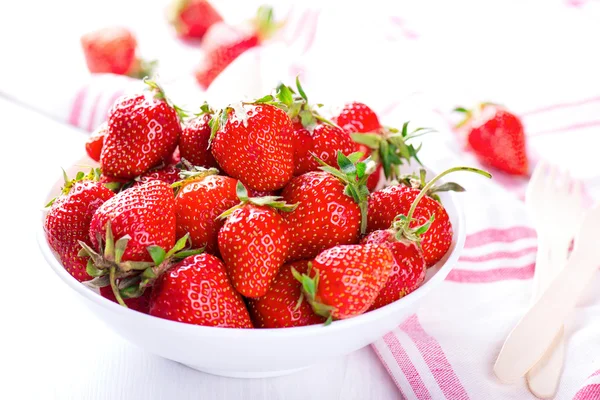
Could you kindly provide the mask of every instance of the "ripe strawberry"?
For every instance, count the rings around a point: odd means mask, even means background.
[[[307,274],[309,261],[303,260],[282,266],[273,281],[267,293],[259,299],[250,299],[248,302],[248,308],[252,317],[255,327],[260,328],[280,328],[311,325],[322,323],[326,320],[323,317],[316,315],[307,301],[300,300],[302,295],[301,285],[294,277],[292,271],[293,267],[299,274]]]
[[[110,111],[108,123],[109,131],[105,138],[101,156],[101,165],[103,173],[110,176],[122,178],[132,178],[141,175],[162,162],[169,160],[177,145],[181,129],[177,109],[169,104],[162,89],[155,83],[151,81],[146,81],[151,90],[151,94],[142,94],[120,97]]]
[[[196,247],[205,246],[205,250],[209,253],[214,254],[218,252],[217,240],[219,231],[225,222],[217,218],[222,213],[239,203],[236,191],[237,180],[227,176],[212,175],[215,171],[207,171],[204,176],[200,175],[187,181],[183,181],[175,199],[175,205],[177,225],[177,237],[181,237],[189,232],[192,245]]]
[[[281,84],[276,88],[276,97],[287,112],[293,124],[294,175],[300,175],[307,172],[318,170],[320,163],[313,157],[313,153],[327,164],[333,164],[336,160],[337,154],[340,150],[345,156],[355,152],[356,145],[344,131],[322,117],[313,106],[308,103],[307,95],[303,89],[298,78],[296,78],[297,94],[291,87]]]
[[[132,187],[139,186],[148,182],[156,180],[164,182],[171,185],[179,180],[179,175],[181,170],[174,165],[169,165],[156,168],[152,169],[138,177],[134,181]]]
[[[141,296],[136,298],[124,299],[124,302],[127,306],[127,308],[143,313],[148,314],[149,310],[149,302],[151,295],[151,290],[147,290]],[[116,298],[111,287],[109,286],[104,286],[99,289],[101,295],[111,301],[118,303]]]
[[[106,232],[109,221],[113,236],[117,240],[125,236],[130,236],[127,246],[121,258],[125,261],[150,261],[151,257],[147,250],[147,246],[154,245],[169,249],[175,245],[175,203],[173,191],[169,185],[159,180],[154,180],[119,193],[97,209],[90,223],[89,235],[93,249],[101,247],[100,239],[106,242]]]
[[[328,322],[333,318],[338,319],[344,319],[360,315],[369,309],[386,283],[393,267],[393,256],[389,249],[385,246],[369,244],[363,245],[346,245],[336,246],[322,252],[312,261],[312,268],[308,274],[300,274],[294,271],[294,275],[302,284],[304,293],[316,314],[328,318]]]
[[[171,268],[159,278],[153,288],[150,304],[150,315],[175,321],[198,325],[234,328],[253,328],[252,323],[245,305],[241,297],[233,288],[226,273],[225,266],[218,258],[208,254],[199,254],[185,259]]]
[[[382,128],[378,116],[371,108],[364,104],[359,102],[346,103],[338,115],[333,118],[333,121],[345,131],[348,133],[353,133],[357,132],[362,133],[378,133]]]
[[[282,195],[286,202],[292,204],[298,203],[298,207],[293,211],[282,215],[288,224],[291,235],[291,250],[288,260],[309,259],[326,249],[339,244],[352,244],[358,242],[360,233],[366,229],[366,217],[368,190],[364,184],[369,175],[365,175],[365,163],[356,163],[357,153],[347,157],[339,152],[338,159],[340,170],[327,166],[320,168],[324,171],[312,171],[294,178],[285,188]]]
[[[250,27],[230,27],[223,23],[214,24],[207,32],[202,44],[205,55],[201,63],[197,68],[195,73],[196,79],[202,89],[207,89],[218,75],[238,57],[243,53],[248,50],[259,45],[262,41],[268,38],[273,34],[277,27],[273,19],[273,13],[271,7],[260,7],[255,18]]]
[[[393,269],[385,285],[381,290],[378,295],[370,310],[376,309],[391,303],[401,298],[417,289],[423,283],[426,273],[426,268],[424,256],[422,251],[415,242],[402,238],[396,238],[397,231],[390,229],[373,231],[361,240],[361,244],[374,244],[386,246],[390,249],[394,259]]]
[[[381,164],[377,164],[375,169],[374,171],[369,177],[366,183],[366,185],[369,191],[372,192],[376,189],[379,182],[381,178],[382,165]]]
[[[78,255],[80,248],[79,241],[90,243],[88,232],[91,220],[97,208],[114,196],[113,192],[100,183],[94,180],[99,175],[93,172],[87,175],[79,173],[75,179],[70,180],[65,176],[65,184],[62,194],[52,202],[44,223],[44,228],[49,245],[57,254],[66,270],[79,281],[85,281],[92,278],[86,273],[87,259]]]
[[[180,37],[187,38],[194,38],[201,39],[209,28],[214,24],[223,21],[221,16],[207,0],[174,0],[169,11],[169,21],[173,26]]]
[[[367,231],[372,232],[377,230],[386,229],[401,215],[409,222],[412,229],[430,223],[427,231],[420,235],[420,241],[427,267],[431,267],[445,255],[451,245],[453,232],[451,223],[448,215],[442,204],[431,197],[435,191],[452,190],[463,191],[462,187],[455,184],[446,184],[436,188],[433,185],[437,180],[449,173],[462,170],[478,173],[489,178],[492,176],[484,171],[467,167],[457,167],[444,171],[421,188],[401,185],[390,186],[370,194],[369,199],[368,226]],[[424,171],[422,175],[424,181]]]
[[[233,285],[237,291],[246,297],[257,298],[266,294],[273,279],[287,258],[290,245],[290,236],[285,221],[278,211],[287,212],[291,211],[296,207],[279,200],[279,197],[271,197],[249,198],[246,188],[239,181],[236,190],[241,203],[222,214],[221,218],[227,218],[218,235],[218,241],[219,249],[226,266]]]
[[[121,27],[108,27],[85,34],[81,38],[81,43],[88,68],[91,73],[111,73],[121,75],[128,75],[134,77],[140,78],[151,75],[154,63],[150,62],[146,62],[136,57],[137,46],[137,42],[134,36],[127,28]]]
[[[293,159],[292,132],[291,121],[284,111],[272,105],[259,103],[250,104],[246,103],[238,107],[228,107],[216,114],[211,122],[212,134],[211,150],[220,167],[226,174],[239,180],[247,187],[255,190],[266,191],[279,189],[288,183],[292,176],[294,167]]]
[[[527,175],[529,171],[529,165],[526,148],[526,139],[523,126],[519,118],[502,107],[488,103],[482,103],[474,110],[467,110],[461,107],[454,110],[465,114],[465,119],[456,127],[466,131],[468,146],[482,163],[513,175]]]
[[[179,146],[181,157],[193,165],[208,168],[219,167],[209,149],[209,142],[211,134],[211,129],[209,123],[212,117],[212,113],[206,105],[206,112],[195,118],[189,121],[184,125],[179,142]]]
[[[86,142],[85,147],[87,153],[89,157],[95,161],[99,162],[100,160],[101,152],[103,147],[104,139],[108,132],[108,126],[106,122],[104,122],[90,135]]]

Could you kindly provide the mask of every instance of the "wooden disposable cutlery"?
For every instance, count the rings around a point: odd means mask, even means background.
[[[599,204],[585,214],[575,236],[575,245],[566,267],[558,273],[544,292],[511,332],[505,342],[494,367],[494,372],[502,382],[513,382],[526,374],[544,355],[547,350],[552,344],[557,334],[561,331],[564,320],[574,308],[578,300],[600,264],[600,246],[598,246],[598,236],[600,224],[600,206]],[[557,225],[561,220],[561,216],[555,216]]]
[[[580,182],[571,179],[568,173],[561,171],[556,167],[540,162],[537,166],[530,180],[526,195],[526,203],[528,211],[535,225],[538,239],[538,247],[534,280],[533,297],[534,305],[567,262],[569,247],[581,220],[581,187]],[[527,381],[530,391],[538,397],[543,398],[550,398],[555,395],[562,370],[564,355],[564,346],[563,329],[561,325],[554,338],[541,358],[527,371]],[[502,371],[502,364],[497,362],[494,370],[501,380],[507,379],[506,371]],[[507,350],[508,338],[498,359],[502,360]]]

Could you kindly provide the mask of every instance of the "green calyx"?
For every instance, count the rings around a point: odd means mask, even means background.
[[[306,274],[300,274],[296,269],[292,267],[291,271],[295,279],[301,283],[302,287],[302,293],[296,307],[299,307],[304,298],[306,299],[316,314],[326,318],[325,325],[330,325],[333,319],[332,312],[336,308],[331,306],[323,304],[316,299],[316,295],[319,283],[319,270],[315,271],[314,277],[309,277],[312,267],[312,263],[308,263],[308,270]]]
[[[182,158],[177,166],[181,169],[179,173],[180,180],[172,184],[171,187],[175,189],[175,195],[188,183],[201,180],[208,176],[213,175],[217,175],[219,171],[215,168],[206,168],[198,166],[193,165],[183,158]]]
[[[418,128],[409,132],[408,126],[410,122],[405,122],[400,130],[390,127],[386,127],[379,132],[363,133],[352,133],[351,136],[354,141],[358,143],[366,146],[373,150],[373,157],[375,161],[380,162],[383,167],[384,173],[388,180],[392,180],[397,179],[400,175],[400,167],[406,163],[410,163],[413,159],[422,165],[417,154],[422,146],[415,147],[407,142],[412,139],[419,137],[428,133],[435,132],[430,128]]]
[[[175,110],[177,114],[180,121],[182,121],[189,116],[188,112],[180,107],[176,105],[167,97],[163,88],[158,84],[156,80],[149,79],[147,75],[143,78],[143,82],[148,85],[148,89],[152,92],[155,99],[164,101],[171,107]]]
[[[216,218],[225,219],[236,210],[249,203],[259,206],[267,206],[283,212],[290,212],[297,208],[298,204],[288,204],[283,200],[281,196],[250,197],[246,188],[242,183],[238,181],[236,187],[236,193],[240,201],[239,204],[227,210]]]
[[[337,156],[338,169],[327,164],[322,160],[312,153],[312,155],[321,165],[320,169],[338,178],[345,186],[344,193],[353,199],[359,205],[361,216],[361,234],[366,234],[369,190],[366,185],[369,176],[373,171],[373,162],[370,158],[360,161],[363,156],[362,152],[356,152],[346,156],[339,150]]]
[[[123,299],[141,296],[146,288],[152,285],[157,278],[172,265],[174,261],[192,255],[201,253],[204,249],[191,249],[185,247],[189,239],[189,233],[178,240],[173,248],[167,252],[158,246],[151,245],[147,249],[154,262],[134,261],[123,261],[122,258],[131,237],[126,235],[115,241],[110,221],[106,223],[105,242],[99,232],[97,236],[98,249],[94,250],[83,241],[79,241],[81,248],[79,256],[88,257],[86,271],[93,279],[84,283],[88,286],[94,288],[110,286],[117,301],[122,306],[127,307]]]
[[[50,200],[44,207],[49,207],[55,202],[57,198],[63,195],[67,195],[75,184],[76,183],[82,181],[89,180],[98,182],[101,176],[101,172],[100,168],[91,168],[87,174],[81,171],[77,172],[75,178],[70,179],[64,169],[62,171],[63,173],[64,185],[61,189],[61,194],[58,196]]]
[[[490,102],[481,102],[476,105],[473,109],[468,109],[464,107],[457,107],[453,109],[453,112],[463,114],[463,119],[455,125],[455,128],[460,128],[467,124],[473,117],[479,114],[483,111],[485,107],[490,106],[502,106],[496,103]]]
[[[227,123],[229,115],[233,108],[229,106],[215,112],[209,122],[209,126],[211,129],[211,134],[209,140],[209,149],[213,140],[216,135],[217,131]]]
[[[277,30],[282,26],[275,21],[274,16],[273,7],[262,5],[264,6],[260,6],[254,19],[253,22],[258,37],[261,42],[268,39],[272,37]]]
[[[391,227],[397,240],[401,240],[406,239],[420,244],[420,236],[426,232],[434,221],[434,217],[433,214],[428,221],[419,226],[411,228],[410,225],[414,221],[413,216],[416,209],[421,199],[427,195],[434,186],[436,182],[447,174],[459,171],[473,172],[489,178],[493,177],[488,172],[472,167],[459,166],[451,168],[437,175],[422,188],[417,196],[414,200],[406,216],[402,214],[395,217]],[[421,179],[425,180],[425,171],[421,170]]]

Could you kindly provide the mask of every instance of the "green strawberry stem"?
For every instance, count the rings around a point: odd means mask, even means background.
[[[300,203],[292,204],[288,204],[284,201],[283,201],[281,196],[250,197],[246,188],[239,180],[236,186],[236,193],[240,201],[239,204],[227,210],[218,216],[219,219],[225,219],[236,210],[249,203],[260,206],[266,206],[285,212],[290,212],[297,208]]]
[[[468,167],[454,167],[443,172],[436,176],[423,187],[413,202],[406,216],[402,214],[397,216],[392,224],[391,228],[395,233],[396,240],[408,239],[407,240],[420,244],[420,236],[426,232],[434,221],[434,215],[431,215],[430,219],[422,225],[412,228],[410,226],[415,211],[419,203],[424,196],[428,195],[434,184],[444,176],[452,172],[461,171],[475,172],[488,178],[491,178],[491,174],[485,171],[476,168]],[[425,181],[425,171],[421,170],[421,181]]]
[[[347,156],[338,150],[337,161],[339,169],[334,168],[326,163],[313,153],[311,154],[321,166],[320,169],[338,178],[345,186],[344,192],[347,196],[352,197],[359,207],[361,216],[361,234],[366,233],[367,223],[368,200],[369,192],[366,183],[370,175],[368,165],[373,162],[369,158],[359,161],[364,155],[360,152],[356,152]]]
[[[61,194],[58,196],[50,200],[44,207],[50,207],[56,200],[60,195],[64,195],[68,194],[75,183],[86,180],[99,181],[101,174],[100,168],[91,168],[87,174],[81,171],[77,172],[75,178],[70,179],[64,169],[62,169],[64,182],[64,185],[61,189]]]
[[[316,294],[319,282],[319,272],[315,270],[315,276],[311,278],[309,275],[312,268],[312,263],[309,261],[308,268],[308,272],[305,274],[300,274],[296,269],[292,267],[291,270],[293,277],[300,282],[302,286],[302,294],[296,306],[298,308],[305,297],[316,314],[326,318],[325,325],[331,324],[333,318],[332,315],[332,311],[336,308],[322,303],[316,300]]]
[[[110,285],[112,289],[114,295],[118,303],[122,306],[126,308],[128,308],[121,296],[120,291],[116,282],[116,267],[111,267],[109,273]]]

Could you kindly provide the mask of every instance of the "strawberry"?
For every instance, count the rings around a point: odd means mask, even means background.
[[[416,242],[396,237],[397,231],[390,229],[373,231],[361,240],[361,244],[373,244],[382,245],[388,247],[392,254],[394,261],[392,271],[385,285],[378,295],[370,310],[376,309],[391,303],[401,298],[417,289],[423,283],[426,273],[426,267],[423,253]]]
[[[330,164],[334,163],[340,150],[345,156],[353,153],[357,146],[348,135],[341,129],[321,116],[314,107],[309,104],[306,94],[302,87],[298,78],[296,78],[297,94],[291,87],[281,84],[276,88],[276,97],[279,101],[280,106],[285,108],[293,123],[294,175],[300,175],[306,172],[318,170],[320,163],[313,157],[313,153],[325,163]]]
[[[99,162],[100,160],[101,152],[103,147],[104,139],[108,132],[108,126],[106,122],[104,122],[90,135],[86,142],[85,147],[87,153],[89,157],[95,161]]]
[[[491,103],[482,103],[474,110],[468,110],[464,108],[458,108],[454,110],[463,113],[466,118],[456,126],[466,133],[468,146],[482,163],[513,175],[527,175],[529,171],[529,165],[526,148],[526,139],[522,123],[518,117],[502,107]]]
[[[110,222],[112,233],[116,240],[125,236],[129,236],[127,247],[121,257],[123,261],[150,261],[151,257],[147,250],[147,246],[155,245],[170,249],[175,243],[175,203],[173,191],[169,185],[159,180],[154,180],[147,183],[122,191],[100,206],[93,216],[90,224],[89,235],[93,248],[99,248],[102,241],[106,241],[107,224]]]
[[[97,208],[114,196],[113,192],[97,181],[98,171],[93,171],[88,176],[80,172],[75,179],[69,180],[65,173],[65,185],[60,196],[52,201],[44,222],[44,228],[49,245],[57,254],[66,270],[79,281],[85,281],[92,278],[86,272],[87,260],[77,254],[80,249],[79,240],[90,244],[88,233],[91,220]]]
[[[248,302],[248,308],[252,317],[255,327],[260,328],[280,328],[312,325],[322,323],[326,320],[323,317],[316,315],[308,302],[300,300],[302,295],[301,285],[293,276],[292,269],[295,269],[298,273],[303,274],[307,273],[309,261],[304,260],[292,263],[282,266],[273,281],[267,293],[259,299],[250,299]]]
[[[376,189],[378,185],[381,178],[382,165],[381,164],[377,164],[375,169],[373,173],[371,174],[367,180],[366,185],[369,191],[372,192]]]
[[[125,299],[124,302],[128,308],[143,313],[148,314],[149,310],[149,302],[151,294],[151,290],[147,290],[139,297],[135,298]],[[104,286],[99,289],[101,295],[107,299],[114,302],[118,303],[118,302],[111,287],[109,286]]]
[[[154,62],[146,62],[136,57],[137,47],[137,42],[134,36],[127,28],[121,27],[108,27],[85,34],[81,38],[81,43],[88,68],[91,73],[111,73],[121,75],[127,75],[138,78],[151,75],[154,66]]]
[[[142,185],[148,182],[156,180],[164,182],[171,185],[179,180],[179,175],[181,170],[174,165],[168,165],[157,168],[152,169],[138,177],[136,177],[132,186],[133,187]]]
[[[257,46],[263,41],[272,36],[277,27],[273,19],[273,13],[271,7],[260,7],[254,21],[252,21],[249,28],[244,27],[240,28],[234,27],[230,27],[223,23],[214,24],[207,33],[203,41],[202,45],[205,55],[201,63],[197,68],[195,72],[196,80],[203,89],[207,89],[218,75],[238,57],[247,50]]]
[[[181,156],[190,163],[195,166],[199,166],[207,168],[218,167],[217,163],[209,150],[209,142],[211,134],[211,129],[209,123],[212,117],[212,112],[206,104],[203,108],[203,113],[185,124],[180,138],[179,145]]]
[[[339,244],[352,244],[358,242],[360,233],[366,229],[366,217],[368,190],[364,184],[368,177],[365,173],[366,167],[364,163],[357,163],[356,159],[361,156],[359,152],[346,157],[340,152],[337,157],[340,170],[327,166],[321,167],[322,171],[309,172],[294,178],[284,189],[282,195],[284,200],[291,204],[298,203],[298,207],[294,211],[282,215],[288,224],[291,235],[291,250],[288,260],[309,259],[326,249]]]
[[[290,236],[285,221],[278,211],[287,212],[291,211],[297,206],[287,204],[278,197],[268,197],[250,198],[245,187],[239,181],[236,190],[241,203],[222,214],[221,218],[227,218],[218,235],[218,241],[219,249],[226,266],[233,285],[237,291],[246,297],[257,298],[266,294],[273,279],[287,258],[290,245]]]
[[[390,186],[369,195],[368,232],[389,228],[395,220],[402,216],[404,220],[408,221],[403,229],[416,229],[420,226],[425,226],[429,220],[428,230],[420,235],[420,242],[426,264],[429,268],[439,261],[446,253],[451,245],[453,233],[449,216],[441,203],[433,198],[435,191],[452,190],[463,191],[463,188],[453,183],[441,185],[437,188],[433,186],[436,181],[447,174],[456,171],[465,171],[476,172],[491,179],[490,173],[469,167],[456,167],[447,170],[435,177],[422,188],[400,185]],[[425,174],[423,170],[421,175],[423,180]]]
[[[207,0],[175,0],[171,5],[169,12],[169,21],[173,26],[180,37],[191,39],[196,38],[201,39],[209,28],[214,24],[223,21],[221,16]]]
[[[180,188],[175,199],[175,205],[177,225],[177,237],[181,237],[189,232],[192,245],[198,247],[204,246],[207,252],[214,254],[218,252],[217,240],[219,231],[225,222],[216,218],[222,213],[239,203],[236,191],[237,180],[230,177],[214,175],[217,170],[210,170],[203,173],[198,173],[194,178],[194,173],[189,179],[178,184]]]
[[[233,288],[226,273],[225,265],[217,258],[208,254],[201,254],[188,257],[173,266],[159,278],[153,288],[150,303],[150,315],[175,321],[199,325],[232,328],[252,328],[252,322],[242,298]]]
[[[333,118],[333,121],[345,131],[348,133],[362,132],[360,133],[374,133],[379,132],[382,128],[378,116],[371,108],[364,104],[359,102],[352,102],[344,105],[338,115]]]
[[[211,121],[212,135],[211,150],[213,155],[221,168],[226,174],[239,180],[250,189],[264,191],[275,190],[284,187],[292,177],[294,166],[292,140],[292,128],[290,119],[284,111],[272,105],[256,102],[227,107],[215,115]]]
[[[294,275],[302,284],[304,294],[316,313],[328,319],[326,324],[333,319],[345,319],[359,315],[367,311],[371,307],[379,293],[386,283],[393,267],[393,256],[387,246],[366,244],[364,245],[342,245],[333,247],[322,252],[312,261],[312,267],[308,274],[303,274],[293,271]]]
[[[155,83],[151,81],[144,81],[148,84],[151,93],[140,94],[122,97],[116,101],[109,113],[108,125],[109,131],[105,138],[101,156],[101,167],[104,174],[120,178],[133,178],[142,174],[163,162],[169,160],[177,145],[181,129],[178,116],[178,109],[170,105],[162,89]]]

